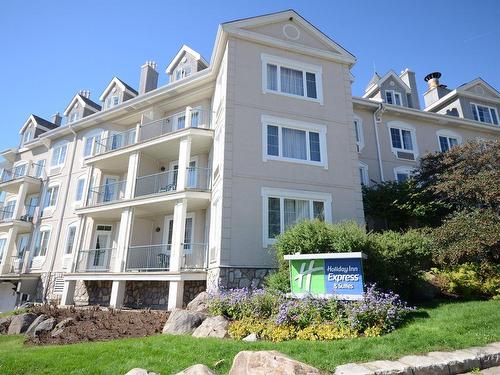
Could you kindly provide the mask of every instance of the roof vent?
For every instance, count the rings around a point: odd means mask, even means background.
[[[429,89],[431,89],[436,88],[440,86],[439,81],[440,76],[441,78],[441,73],[439,72],[433,72],[427,75],[426,75],[424,79],[428,84]]]

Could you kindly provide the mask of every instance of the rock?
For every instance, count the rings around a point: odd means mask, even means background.
[[[187,306],[187,310],[198,312],[202,312],[204,313],[208,312],[208,293],[206,292],[201,292],[190,302],[189,302]]]
[[[8,330],[11,321],[11,317],[6,317],[4,318],[0,318],[0,334],[6,334]]]
[[[186,310],[176,309],[171,312],[162,332],[164,334],[174,334],[172,335],[191,334],[199,326],[200,326],[207,317],[205,314]]]
[[[404,364],[409,366],[415,375],[448,375],[449,371],[447,361],[427,356],[409,355],[399,359],[398,361]]]
[[[254,333],[252,333],[250,334],[244,338],[243,337],[242,341],[249,342],[253,342],[258,341],[258,338],[256,334]]]
[[[73,323],[75,319],[71,317],[69,317],[64,319],[55,325],[54,330],[56,330],[61,329],[73,324]]]
[[[215,375],[215,373],[206,366],[202,364],[197,364],[195,365],[190,367],[176,374],[177,375]]]
[[[493,345],[489,345],[484,347],[475,347],[466,349],[464,350],[473,353],[480,361],[482,368],[487,368],[491,367],[500,366],[500,351],[498,347],[494,344]]]
[[[25,333],[26,336],[34,336],[35,334],[35,330],[40,323],[47,319],[47,316],[43,314],[41,315],[39,315],[31,324],[28,328]]]
[[[250,351],[243,351],[238,353],[234,359],[229,375],[244,375],[248,374],[259,375],[307,375],[320,374],[320,370],[290,358],[276,351],[258,351],[254,352]]]
[[[148,371],[148,370],[140,368],[134,368],[127,372],[125,375],[157,375],[156,373]]]
[[[28,329],[32,322],[36,319],[37,315],[32,313],[22,313],[24,314],[15,315],[11,317],[11,321],[8,330],[8,335],[20,334],[24,333]]]
[[[472,353],[468,351],[464,350],[459,350],[451,352],[431,352],[427,354],[430,357],[435,358],[439,361],[446,361],[448,364],[449,370],[451,374],[459,374],[464,373],[470,371],[475,368],[480,368],[480,361],[478,357]]]
[[[47,319],[38,324],[39,325],[35,328],[34,335],[34,336],[39,335],[41,332],[52,331],[52,330],[56,324],[56,319],[52,317],[51,317]]]
[[[213,317],[210,317],[204,320],[200,326],[195,329],[193,333],[193,337],[205,337],[228,338],[228,333],[229,321],[222,316],[217,316]]]
[[[337,375],[375,375],[375,372],[369,369],[363,365],[361,365],[353,363],[348,363],[350,364],[340,365],[342,366],[337,366],[334,374]]]
[[[379,360],[361,364],[366,368],[373,371],[377,375],[413,375],[413,373],[409,366],[396,361]]]

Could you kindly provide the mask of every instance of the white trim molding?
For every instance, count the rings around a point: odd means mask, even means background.
[[[319,166],[328,169],[328,163],[327,144],[326,139],[327,129],[326,125],[312,123],[266,115],[261,115],[262,131],[262,157],[264,162],[271,160],[282,161],[303,164],[314,166]],[[282,143],[282,128],[294,129],[297,130],[304,131],[306,135],[306,159],[302,159],[283,156]],[[278,155],[268,155],[268,125],[278,127]],[[310,137],[310,132],[318,133],[319,137],[320,157],[320,161],[311,160]]]
[[[361,117],[355,114],[354,115],[354,123],[353,121],[354,126],[355,136],[357,148],[358,153],[362,151],[365,146],[364,132],[363,127],[363,121]]]
[[[415,169],[414,167],[408,166],[399,166],[395,168],[394,169],[394,175],[395,181],[401,182],[403,181],[399,181],[398,176],[398,174],[405,174],[409,177],[406,178],[409,178],[411,174]]]
[[[397,159],[413,161],[416,161],[419,155],[419,153],[416,135],[416,128],[410,124],[400,121],[390,121],[386,123],[388,131],[389,140],[392,153],[396,156]],[[399,129],[400,135],[401,148],[394,147],[392,140],[391,128]],[[412,145],[412,149],[408,149],[404,147],[404,143],[402,134],[401,130],[409,131],[410,133]],[[401,157],[397,153],[404,153],[413,154],[413,159],[408,159]]]
[[[454,139],[456,140],[458,145],[462,144],[463,140],[462,141],[462,137],[460,134],[448,129],[441,129],[436,132],[437,141],[438,143],[438,147],[441,152],[447,151],[448,150],[443,150],[441,146],[440,137],[444,137],[447,138],[448,149],[454,146],[450,144],[449,138]]]

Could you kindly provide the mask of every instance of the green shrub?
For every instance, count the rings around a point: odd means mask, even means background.
[[[272,294],[262,289],[251,290],[244,288],[240,289],[221,290],[221,291],[211,295],[209,301],[209,312],[213,315],[221,315],[233,320],[242,319],[247,317],[264,318],[268,318],[277,313],[281,302],[282,297],[277,294]]]

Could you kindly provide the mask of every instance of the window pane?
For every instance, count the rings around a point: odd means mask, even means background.
[[[79,179],[77,183],[76,194],[75,200],[77,201],[81,201],[82,200],[84,187],[85,181],[84,179]]]
[[[307,160],[306,134],[305,131],[287,128],[282,128],[282,155],[285,157],[298,159]]]
[[[290,68],[280,67],[281,77],[281,92],[302,96],[304,96],[303,75],[302,71],[295,70]]]
[[[398,93],[394,93],[395,104],[397,105],[401,105],[402,104],[401,101],[401,95]]]
[[[310,160],[312,161],[316,161],[320,162],[321,160],[320,144],[319,133],[313,132],[309,132],[310,153]]]
[[[177,119],[177,129],[183,129],[185,126],[185,116],[183,115],[184,116],[179,116]]]
[[[391,139],[393,148],[401,149],[402,147],[400,135],[400,130],[395,128],[391,128],[390,131],[391,135]]]
[[[199,121],[199,112],[197,111],[193,111],[195,112],[191,112],[191,127],[198,127]]]
[[[492,120],[493,123],[497,125],[498,125],[498,119],[496,113],[496,111],[492,108],[491,107],[490,112]]]
[[[94,142],[94,137],[90,137],[86,138],[84,149],[84,156],[86,157],[91,155],[92,150],[92,146]]]
[[[297,223],[306,219],[310,219],[309,205],[309,201],[303,200],[284,199],[284,228],[285,230]]]
[[[392,92],[388,91],[386,91],[386,100],[388,104],[393,104],[393,101]]]
[[[354,123],[355,130],[356,142],[359,143],[360,141],[359,126],[358,121],[355,120]]]
[[[39,178],[43,177],[43,172],[45,164],[45,160],[39,160],[36,165],[35,173],[35,177]]]
[[[402,135],[403,139],[403,145],[405,150],[413,150],[412,140],[411,136],[411,132],[407,130],[401,130]]]
[[[405,173],[399,172],[398,174],[397,172],[396,178],[397,176],[397,181],[399,182],[403,182],[407,180],[409,176],[407,175],[409,174]]]
[[[449,149],[448,144],[448,139],[446,137],[440,136],[439,138],[440,148],[442,152],[445,152]]]
[[[275,198],[269,197],[268,200],[268,238],[275,238],[281,232],[280,221],[280,198]]]
[[[477,109],[475,105],[473,104],[471,104],[471,108],[473,115],[474,120],[479,121],[478,115],[477,113]]]
[[[313,217],[322,221],[324,221],[324,202],[320,201],[313,201]]]
[[[279,156],[279,137],[278,133],[279,129],[277,126],[268,125],[267,128],[267,153],[268,155]]]
[[[267,64],[267,89],[270,90],[276,91],[278,90],[277,73],[277,65]]]
[[[76,227],[74,226],[70,226],[68,232],[68,237],[65,252],[65,254],[70,254],[72,253],[75,237],[76,231]]]
[[[454,138],[448,138],[450,148],[451,147],[453,147],[458,145],[458,140]]]
[[[307,95],[310,98],[317,98],[316,83],[316,77],[314,73],[311,73],[307,72],[306,75]]]

